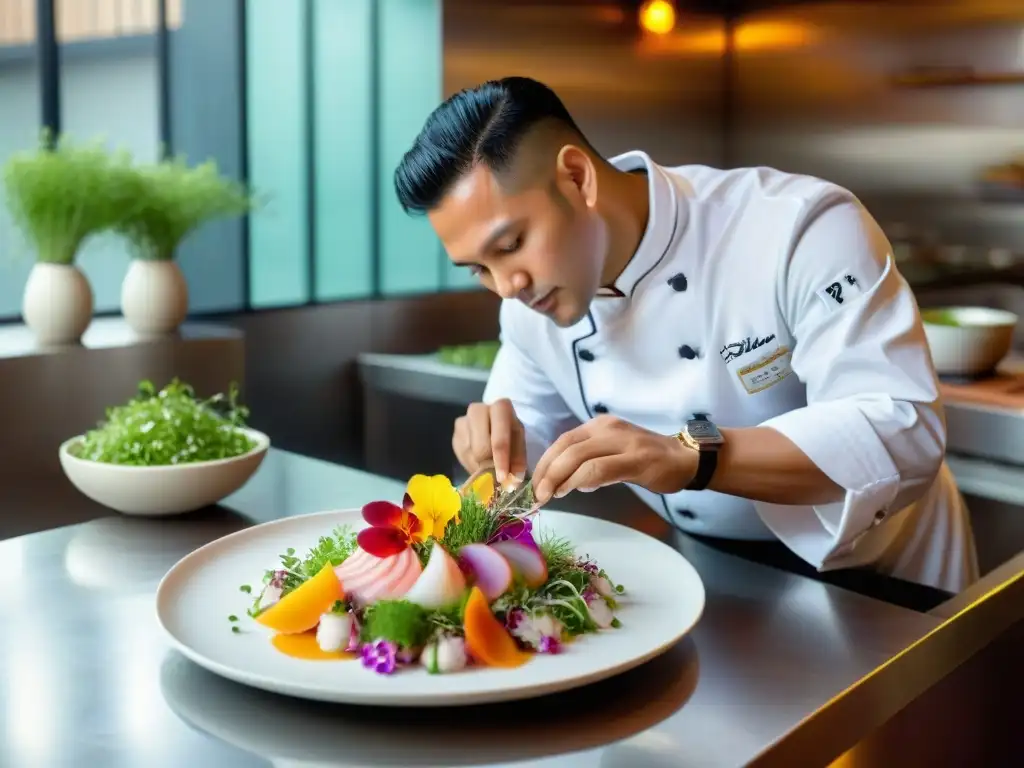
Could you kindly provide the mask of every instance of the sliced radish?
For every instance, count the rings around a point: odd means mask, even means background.
[[[388,579],[389,575],[393,573],[395,569],[401,567],[404,560],[405,552],[380,559],[379,563],[368,569],[349,575],[348,580],[342,583],[346,586],[346,592],[350,594],[356,593],[375,583]]]
[[[489,545],[480,543],[475,543],[463,546],[459,552],[460,559],[467,565],[475,580],[475,584],[489,601],[494,601],[509,589],[513,580],[513,573],[509,561],[496,549]]]
[[[408,588],[417,578],[422,571],[422,567],[416,554],[411,548],[406,550],[398,556],[393,568],[383,577],[371,583],[362,589],[362,599],[368,603],[383,599],[396,599],[404,594]]]
[[[398,554],[383,558],[368,555],[369,560],[365,567],[360,567],[345,575],[341,580],[346,594],[358,603],[365,604],[370,601],[372,594],[388,587],[395,580],[409,567],[409,556],[415,558],[415,554],[410,548]]]
[[[363,569],[369,567],[380,561],[380,559],[370,555],[363,550],[358,549],[339,565],[335,567],[335,572],[339,579],[343,581],[347,577],[358,573]]]
[[[440,544],[435,540],[426,566],[414,584],[404,596],[409,601],[428,609],[441,609],[457,603],[466,589],[466,582],[461,570],[456,562]]]
[[[393,567],[396,556],[388,558],[378,558],[371,556],[375,562],[366,564],[362,567],[343,573],[338,577],[347,593],[354,593],[363,586],[383,576]]]
[[[543,555],[539,550],[515,540],[504,540],[488,545],[504,556],[511,566],[515,575],[519,576],[529,588],[534,589],[544,584],[548,578],[548,571],[546,561]]]

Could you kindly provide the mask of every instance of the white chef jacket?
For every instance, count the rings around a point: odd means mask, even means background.
[[[509,397],[526,431],[530,469],[559,434],[605,412],[659,433],[674,434],[698,412],[722,427],[768,426],[785,435],[846,493],[842,502],[813,506],[790,506],[756,502],[708,490],[661,495],[630,486],[652,509],[682,530],[710,536],[741,539],[778,539],[819,571],[867,565],[884,573],[955,592],[979,577],[968,513],[945,461],[945,421],[935,373],[913,293],[895,267],[890,244],[851,192],[819,179],[762,168],[720,170],[704,166],[660,167],[645,152],[633,151],[610,160],[621,171],[646,169],[650,191],[650,221],[637,251],[613,286],[619,295],[598,295],[582,321],[563,329],[517,300],[504,300],[500,311],[501,345],[485,390],[485,403]]]

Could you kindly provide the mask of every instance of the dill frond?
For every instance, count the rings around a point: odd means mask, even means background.
[[[462,500],[458,524],[454,519],[448,523],[441,543],[450,554],[456,555],[461,548],[468,544],[486,542],[496,531],[498,527],[498,516],[485,505],[481,504],[473,493],[468,493]]]
[[[299,566],[298,571],[304,576],[303,580],[314,577],[328,562],[335,567],[344,562],[357,548],[356,534],[350,526],[338,526],[332,532],[332,536],[322,536],[317,543],[308,553]],[[286,559],[282,555],[282,562]]]

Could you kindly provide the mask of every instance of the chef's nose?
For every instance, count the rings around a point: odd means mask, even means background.
[[[503,299],[512,299],[516,298],[528,288],[530,284],[530,280],[528,275],[521,271],[516,271],[507,274],[503,273],[494,273],[497,292]]]

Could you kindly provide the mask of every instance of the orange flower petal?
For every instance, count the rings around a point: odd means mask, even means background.
[[[422,532],[424,528],[423,521],[411,510],[404,513],[401,528],[409,538],[416,539],[418,535]]]

